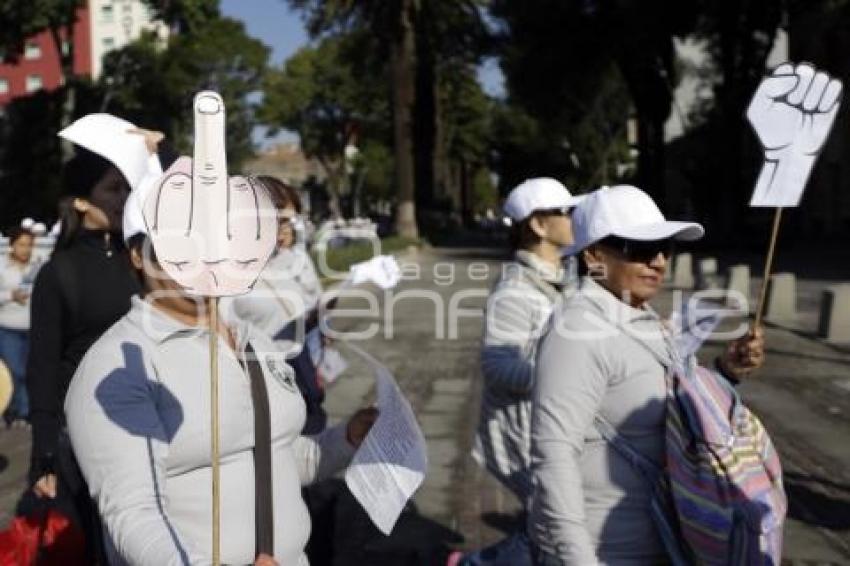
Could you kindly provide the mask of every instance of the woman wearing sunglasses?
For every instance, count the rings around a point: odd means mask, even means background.
[[[560,182],[550,178],[534,178],[519,184],[507,197],[503,209],[511,218],[511,242],[514,254],[513,261],[503,265],[502,276],[493,289],[487,304],[481,362],[483,385],[481,413],[473,451],[474,458],[515,495],[525,508],[530,494],[530,444],[531,392],[537,344],[554,305],[560,301],[567,284],[567,275],[562,266],[562,251],[573,242],[569,213],[578,202]],[[491,547],[463,556],[458,552],[450,556],[448,564],[522,566],[530,563],[530,549],[524,527],[512,536]]]
[[[649,196],[633,186],[618,186],[595,191],[572,212],[575,243],[569,251],[579,254],[582,276],[579,291],[553,313],[549,330],[540,343],[535,382],[531,434],[534,487],[529,531],[541,564],[651,566],[669,562],[650,515],[650,487],[634,467],[603,439],[597,429],[598,418],[609,424],[642,455],[660,466],[664,461],[666,370],[676,356],[664,324],[648,303],[660,291],[674,240],[697,240],[705,232],[698,223],[667,221]],[[726,378],[735,381],[763,364],[763,339],[759,329],[733,342],[716,364]]]

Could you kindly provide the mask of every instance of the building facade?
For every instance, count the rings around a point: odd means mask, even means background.
[[[98,78],[102,70],[102,62],[105,55],[111,51],[118,49],[139,38],[145,31],[152,31],[164,41],[168,35],[168,28],[161,22],[155,21],[151,12],[147,5],[139,0],[89,0],[89,24],[91,39],[91,74],[94,79]]]
[[[146,31],[154,31],[164,42],[169,32],[167,26],[153,19],[151,11],[141,0],[91,0],[84,6],[79,8],[73,32],[74,64],[74,75],[89,76],[97,80],[102,70],[102,62],[105,55],[111,51],[118,49],[137,39]],[[60,51],[70,48],[67,38],[63,36],[61,44],[58,48],[48,30],[27,39],[23,52],[17,60],[0,63],[0,106],[4,106],[14,99],[41,90],[52,90],[60,86],[63,80],[60,59]]]
[[[66,50],[70,47],[63,33],[61,44],[58,48],[49,31],[44,31],[28,39],[25,43],[24,49],[17,61],[0,63],[0,106],[4,106],[15,98],[27,95],[42,89],[51,90],[60,86],[63,80],[60,61],[60,50]],[[74,58],[74,73],[80,75],[91,75],[92,60],[89,17],[88,7],[83,7],[78,10],[77,20],[73,30]]]

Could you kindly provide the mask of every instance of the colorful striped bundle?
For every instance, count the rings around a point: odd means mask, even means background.
[[[743,405],[736,391],[726,380],[708,369],[697,367],[693,371],[677,372],[670,378],[671,393],[668,397],[666,433],[667,471],[673,501],[682,535],[697,564],[715,566],[779,566],[781,559],[783,531],[787,502],[782,483],[782,471],[777,452],[759,419]]]

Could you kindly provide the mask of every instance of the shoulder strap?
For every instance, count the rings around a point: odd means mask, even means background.
[[[685,548],[679,530],[676,510],[672,502],[665,471],[640,453],[605,419],[598,415],[594,419],[594,425],[602,437],[641,474],[651,492],[650,509],[654,524],[670,559],[672,566],[690,566],[695,562],[688,558],[688,553]]]
[[[259,280],[264,285],[270,289],[275,300],[287,314],[289,317],[293,317],[293,312],[292,305],[287,304],[283,299],[278,293],[276,287],[263,277],[261,276]]]
[[[251,394],[254,411],[254,450],[256,554],[267,554],[274,557],[274,526],[271,445],[271,423],[268,393],[262,369],[252,346],[249,342],[246,346],[246,359],[251,385]]]
[[[664,472],[661,468],[634,448],[628,440],[622,435],[605,419],[601,416],[597,415],[594,420],[594,425],[599,434],[647,480],[651,484]]]

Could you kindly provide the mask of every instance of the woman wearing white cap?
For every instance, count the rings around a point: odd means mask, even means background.
[[[474,458],[515,494],[525,509],[531,490],[530,465],[530,445],[531,393],[537,344],[554,305],[560,300],[567,285],[567,274],[562,265],[563,250],[573,242],[569,214],[581,198],[573,196],[557,179],[536,178],[525,181],[512,190],[505,201],[504,210],[512,220],[511,242],[514,253],[514,260],[506,265],[487,302],[481,364],[483,383],[481,414],[473,451]],[[524,530],[494,546],[461,558],[455,554],[449,559],[461,564],[500,564],[518,566],[530,563],[530,551]]]
[[[154,247],[154,234],[180,234],[172,242],[233,240],[250,253],[260,253],[244,243],[259,239],[270,243],[278,227],[265,221],[260,187],[246,200],[254,205],[230,205],[234,182],[215,184],[225,170],[223,156],[223,107],[219,95],[196,96],[196,131],[206,132],[206,143],[195,146],[195,162],[206,166],[193,168],[189,158],[181,158],[163,175],[148,175],[128,197],[122,218],[130,262],[142,288],[141,296],[132,296],[129,311],[92,344],[75,371],[64,404],[69,437],[104,526],[105,564],[144,566],[211,564],[213,553],[213,464],[211,453],[209,366],[198,361],[209,359],[213,320],[206,302],[186,289],[190,285],[238,281],[246,271],[241,256],[217,255],[220,260],[181,251],[183,260],[170,255],[169,245]],[[311,528],[300,487],[346,467],[377,417],[377,408],[359,410],[346,422],[309,437],[301,435],[306,416],[305,405],[285,356],[265,333],[224,310],[213,333],[219,344],[217,383],[220,391],[220,555],[222,564],[308,566],[303,549]],[[213,208],[197,207],[195,198],[172,199],[186,195],[188,169],[193,187],[212,177],[211,190],[227,202],[226,216],[208,228],[196,219]],[[170,263],[196,275],[181,282],[162,266]],[[156,220],[148,227],[143,210],[148,199],[156,203]],[[160,210],[167,210],[180,224],[168,224]]]
[[[654,565],[669,562],[650,515],[650,489],[638,472],[601,437],[594,424],[600,417],[641,454],[659,465],[663,462],[665,423],[666,369],[660,360],[673,360],[661,318],[646,304],[660,291],[673,240],[694,240],[703,236],[703,227],[694,223],[666,221],[651,198],[635,187],[621,186],[599,189],[579,205],[572,215],[576,242],[570,252],[581,252],[585,269],[592,277],[582,277],[579,291],[553,313],[550,329],[541,341],[533,396],[534,408],[531,427],[534,489],[530,511],[529,531],[542,564],[609,565]],[[718,364],[726,378],[735,380],[763,364],[763,341],[759,330],[734,342]]]

